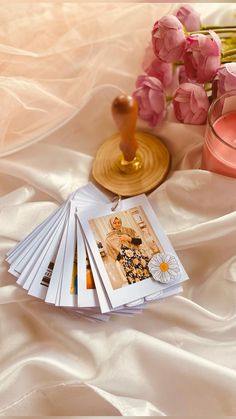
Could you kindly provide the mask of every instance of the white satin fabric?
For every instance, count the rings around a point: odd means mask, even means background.
[[[0,272],[0,415],[84,415],[165,416],[236,415],[235,391],[236,381],[236,180],[204,171],[199,170],[204,127],[181,125],[170,118],[155,132],[162,137],[172,153],[172,169],[166,182],[150,195],[150,200],[190,277],[182,295],[171,298],[164,302],[152,304],[139,315],[132,317],[116,316],[106,323],[94,323],[62,309],[57,309],[27,295],[7,272],[7,265],[4,261],[5,253],[43,220],[75,189],[88,181],[94,154],[99,145],[115,130],[110,113],[110,105],[113,98],[122,91],[131,93],[137,76],[141,71],[141,63],[154,21],[175,8],[174,4],[136,3],[94,3],[58,2],[15,2],[0,4],[1,25],[0,62],[1,139],[0,152]],[[235,4],[208,4],[196,4],[206,23],[235,23]]]

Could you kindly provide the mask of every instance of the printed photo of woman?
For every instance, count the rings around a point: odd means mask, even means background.
[[[149,222],[141,206],[135,207],[125,211],[117,213],[113,216],[109,215],[88,220],[92,230],[103,262],[114,290],[126,286],[142,281],[150,277],[150,273],[148,269],[148,263],[153,255],[162,250],[160,243]]]
[[[142,253],[140,246],[142,243],[142,239],[137,236],[136,232],[132,228],[124,227],[120,218],[118,217],[113,217],[109,219],[111,230],[107,235],[106,242],[107,254],[120,263],[128,283],[131,284],[149,277],[148,264],[149,260],[148,256]]]

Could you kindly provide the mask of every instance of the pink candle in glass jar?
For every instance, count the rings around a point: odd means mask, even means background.
[[[224,175],[236,178],[236,109],[225,113],[224,110],[228,108],[224,105],[226,99],[230,98],[231,102],[230,108],[232,108],[232,103],[236,103],[236,92],[229,92],[222,96],[212,103],[209,112],[202,157],[202,168]],[[235,96],[235,102],[231,100],[233,93]]]

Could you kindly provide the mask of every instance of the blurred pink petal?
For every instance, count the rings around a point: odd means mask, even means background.
[[[227,63],[223,65],[221,65],[217,71],[216,78],[215,76],[214,82],[217,90],[217,94],[218,96],[227,92],[231,90],[236,90],[236,62],[230,62],[232,63]]]
[[[177,9],[176,16],[180,21],[186,29],[188,31],[195,31],[199,30],[201,25],[200,22],[200,16],[198,12],[189,4],[184,4],[186,5],[182,5],[178,10]]]
[[[186,40],[183,28],[181,23],[174,15],[168,15],[163,17],[158,21],[155,24],[153,28],[152,35],[153,49],[156,56],[160,59],[165,62],[171,63],[182,58],[185,48],[186,44]]]
[[[221,42],[217,34],[210,30],[210,37],[202,34],[197,34],[191,35],[187,37],[187,48],[183,58],[186,72],[186,76],[191,80],[199,83],[203,83],[211,81],[214,77],[220,65],[221,54],[221,50],[220,48]]]
[[[184,123],[200,125],[205,123],[207,116],[207,112],[209,107],[209,103],[208,98],[205,91],[201,85],[190,83],[182,83],[176,91],[173,100],[173,106],[176,118],[181,122]]]
[[[136,84],[137,88],[133,93],[133,97],[137,100],[139,107],[139,114],[140,118],[148,122],[150,126],[154,126],[161,122],[164,117],[166,112],[165,108],[166,104],[163,86],[160,80],[154,77],[151,77],[147,75],[142,75],[138,77]]]

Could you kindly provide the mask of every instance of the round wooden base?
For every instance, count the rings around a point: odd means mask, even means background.
[[[105,188],[121,196],[133,196],[150,191],[160,184],[164,179],[168,172],[170,164],[170,155],[168,150],[164,144],[156,137],[146,132],[137,131],[135,134],[139,146],[138,153],[142,156],[143,162],[142,168],[133,173],[123,173],[119,167],[119,159],[121,152],[119,147],[120,139],[119,133],[115,134],[104,142],[97,152],[93,166],[92,174],[96,181]]]

